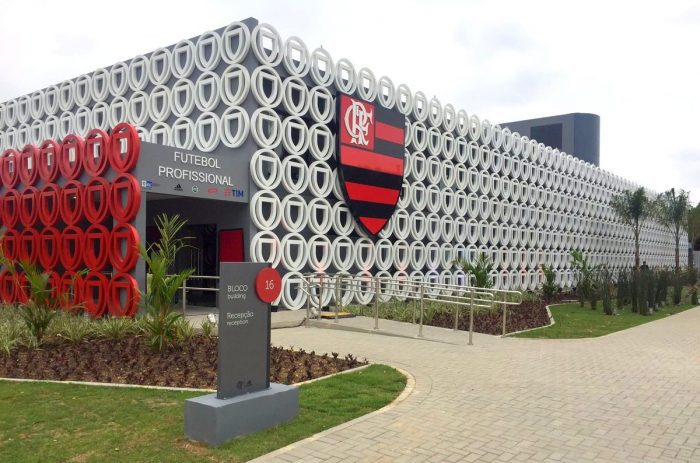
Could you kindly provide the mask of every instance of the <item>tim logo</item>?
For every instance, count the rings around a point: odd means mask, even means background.
[[[341,103],[341,110],[345,129],[341,134],[343,143],[358,145],[364,148],[372,150],[374,147],[374,108],[372,104],[351,98],[348,98]]]

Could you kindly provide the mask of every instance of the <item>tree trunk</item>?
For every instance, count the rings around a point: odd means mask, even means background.
[[[678,233],[676,233],[675,238],[675,265],[676,273],[680,273],[680,262],[679,245],[680,237]]]
[[[635,230],[634,238],[635,240],[635,270],[639,271],[640,267],[640,257],[639,236],[639,231]]]

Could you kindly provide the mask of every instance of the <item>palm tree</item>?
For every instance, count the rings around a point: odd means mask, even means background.
[[[642,223],[648,217],[652,214],[653,210],[652,203],[647,196],[644,188],[641,187],[633,191],[629,190],[619,195],[612,198],[610,205],[621,221],[632,228],[635,242],[635,270],[639,271],[640,265],[640,256],[639,241]]]
[[[690,209],[688,192],[680,189],[677,195],[674,188],[671,189],[659,195],[657,199],[657,216],[660,222],[667,226],[673,235],[675,240],[675,267],[676,273],[680,272],[680,258],[679,245],[681,232],[688,229],[689,208]]]

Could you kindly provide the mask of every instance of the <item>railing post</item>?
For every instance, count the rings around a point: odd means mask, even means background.
[[[306,315],[305,326],[307,329],[309,326],[309,321],[311,314],[310,309],[311,311],[311,298],[310,285],[308,281],[304,277],[302,278],[303,286],[305,286],[305,291],[307,295],[306,311]]]
[[[342,280],[340,275],[336,275],[335,284],[335,297],[336,301],[335,308],[335,318],[334,323],[338,323],[339,317],[339,309],[342,302],[340,298],[340,285]]]
[[[419,282],[420,288],[419,295],[420,313],[420,317],[418,337],[423,337],[423,333],[424,311],[424,300],[423,298],[424,294],[424,290],[422,282],[420,284]]]
[[[322,298],[323,300],[323,290],[324,278],[322,274],[319,278],[319,282],[320,282],[319,286],[318,297],[318,310],[317,319],[320,320],[321,318],[322,307],[323,303]]]
[[[410,298],[405,299],[411,303],[412,305],[412,324],[415,324],[416,322],[416,304],[414,300],[412,303]]]
[[[468,345],[473,345],[473,328],[474,322],[473,324],[474,306],[474,290],[472,287],[470,290],[470,300],[469,323],[469,334]]]
[[[182,287],[182,308],[183,316],[186,316],[186,280],[187,282],[186,278],[183,282]]]
[[[507,293],[503,293],[503,308],[502,306],[503,312],[503,321],[502,332],[502,336],[505,337],[507,332],[506,324],[507,316],[507,315],[506,294]]]
[[[455,309],[454,326],[453,330],[456,331],[458,331],[459,313],[460,306],[459,304],[455,304]]]
[[[375,322],[374,329],[377,330],[379,329],[378,325],[379,313],[379,298],[381,287],[380,278],[375,276]]]

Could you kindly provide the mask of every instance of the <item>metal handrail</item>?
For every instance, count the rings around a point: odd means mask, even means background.
[[[397,278],[360,275],[318,273],[302,274],[302,291],[307,295],[306,326],[311,318],[311,309],[312,297],[317,297],[318,305],[316,316],[320,319],[325,291],[334,291],[335,307],[335,323],[338,323],[339,312],[342,308],[342,291],[369,291],[374,294],[375,316],[375,330],[379,328],[379,303],[383,296],[386,302],[394,297],[404,300],[409,299],[419,301],[420,313],[418,337],[423,337],[424,304],[425,300],[455,305],[455,315],[454,330],[458,330],[460,308],[469,308],[469,345],[473,344],[473,318],[475,309],[492,309],[499,303],[503,309],[503,336],[506,332],[507,306],[522,304],[522,293],[517,291],[475,287]],[[413,324],[417,315],[414,307]]]
[[[215,292],[219,292],[219,288],[213,288],[199,287],[187,286],[187,280],[197,280],[195,279],[204,280],[220,280],[220,276],[202,275],[191,275],[186,279],[184,280],[180,288],[182,291],[182,310],[183,316],[186,316],[186,294],[188,290],[194,290]],[[174,275],[166,275],[169,276],[176,276]]]

